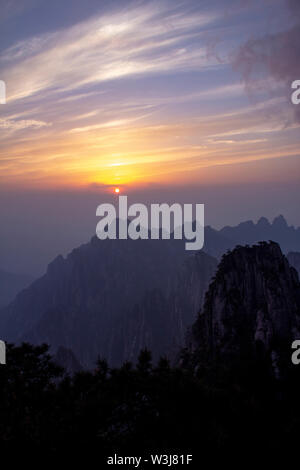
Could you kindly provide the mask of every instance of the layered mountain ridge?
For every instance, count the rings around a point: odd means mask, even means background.
[[[26,341],[36,344],[43,342],[50,344],[54,351],[61,346],[72,350],[82,365],[88,368],[94,364],[98,356],[106,357],[111,363],[117,365],[126,360],[135,360],[141,348],[148,347],[152,349],[156,358],[160,354],[171,352],[182,343],[186,327],[192,323],[217,264],[216,260],[202,252],[192,255],[184,251],[182,241],[170,240],[109,240],[101,241],[94,236],[90,242],[72,251],[65,259],[59,255],[49,266],[46,274],[17,296],[14,302],[1,312],[0,329],[2,339],[15,342]],[[182,283],[193,293],[186,298],[179,288]]]
[[[261,217],[256,224],[251,220],[243,222],[233,227],[227,226],[218,231],[218,234],[234,242],[234,247],[236,244],[245,245],[251,245],[259,242],[260,241],[267,241],[271,240],[278,243],[284,253],[288,253],[290,251],[300,251],[300,227],[296,228],[288,225],[285,219],[281,214],[280,216],[275,217],[272,223],[265,217]]]
[[[261,304],[268,303],[265,297],[270,292],[261,290],[260,282],[267,282],[260,272],[264,265],[258,263],[255,269],[250,261],[252,256],[259,248],[255,248],[251,256],[246,255],[248,248],[234,248],[237,244],[234,239],[255,240],[259,233],[272,236],[276,240],[281,239],[287,251],[290,264],[299,269],[299,253],[290,250],[298,246],[296,236],[299,230],[288,226],[281,215],[271,224],[264,217],[256,223],[247,222],[217,231],[208,226],[205,229],[205,241],[204,250],[193,253],[184,250],[184,240],[100,240],[94,236],[90,242],[75,249],[65,258],[59,255],[49,264],[46,274],[20,293],[12,303],[0,311],[0,338],[15,342],[27,341],[37,344],[45,342],[51,345],[53,354],[60,348],[73,352],[83,367],[93,367],[98,356],[106,357],[112,365],[119,365],[126,360],[135,361],[141,349],[145,347],[151,349],[155,360],[161,355],[175,356],[184,343],[187,328],[194,323],[198,311],[202,308],[205,293],[216,270],[219,258],[229,250],[233,250],[230,258],[236,271],[235,287],[224,294],[229,306],[231,301],[243,305],[243,296],[252,304],[257,295],[261,297]],[[279,279],[281,275],[277,263],[282,254],[278,245],[272,243],[259,245],[264,248],[261,255],[264,260],[269,252],[269,267]],[[258,284],[238,295],[247,269]],[[262,309],[258,316],[260,324],[271,324]],[[226,268],[226,257],[221,262],[218,273]],[[227,318],[232,321],[232,305]],[[62,354],[70,363],[74,362],[66,354]],[[216,290],[212,297],[220,300]],[[286,302],[283,309],[290,308]],[[280,286],[279,292],[285,293]]]

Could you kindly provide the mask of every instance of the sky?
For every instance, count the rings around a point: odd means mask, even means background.
[[[206,221],[217,227],[264,215],[271,218],[283,212],[289,223],[299,226],[299,180],[300,108],[291,103],[291,82],[300,78],[300,3],[296,0],[125,1],[59,0],[0,0],[0,79],[6,81],[7,103],[0,106],[0,234],[3,253],[0,267],[25,271],[39,271],[50,256],[71,248],[94,232],[96,206],[110,197],[116,185],[135,202],[206,202]],[[32,265],[32,254],[40,246],[36,264]]]

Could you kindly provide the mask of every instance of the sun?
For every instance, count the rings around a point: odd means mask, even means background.
[[[114,191],[116,194],[120,193],[120,187],[119,189],[118,187],[114,189]]]

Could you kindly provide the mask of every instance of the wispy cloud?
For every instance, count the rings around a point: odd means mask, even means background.
[[[113,120],[115,121],[111,121],[99,124],[92,125],[78,128],[74,128],[70,130],[70,133],[74,133],[87,132],[93,130],[94,130],[117,127],[123,126],[129,123],[129,121],[127,120]]]
[[[208,65],[204,47],[200,48],[199,43],[186,45],[187,38],[198,37],[202,28],[213,22],[216,17],[208,14],[189,14],[182,8],[164,20],[167,10],[165,4],[154,3],[149,5],[132,8],[125,12],[102,15],[55,33],[49,33],[20,42],[4,52],[0,59],[1,63],[5,68],[4,78],[8,85],[8,101],[18,100],[48,90],[74,90],[85,85],[89,85],[126,76],[142,75],[173,70],[188,70]]]
[[[51,125],[51,123],[47,123],[43,121],[31,120],[22,120],[4,119],[0,119],[0,128],[5,129],[12,131],[22,130],[30,128],[31,129],[39,129],[43,127],[46,127]]]
[[[240,40],[245,45],[245,39],[234,38],[235,28],[228,17],[221,19],[221,8],[205,10],[196,2],[151,1],[132,4],[126,11],[120,8],[113,11],[95,15],[88,20],[17,42],[1,54],[0,61],[3,72],[2,78],[7,81],[8,103],[1,110],[1,182],[22,181],[31,185],[41,181],[50,184],[89,184],[93,182],[108,184],[132,181],[151,181],[173,175],[182,180],[196,177],[198,169],[295,155],[299,147],[299,132],[293,119],[293,109],[284,107],[281,93],[273,95],[264,94],[265,84],[270,82],[270,77],[258,77],[256,101],[250,103],[239,73],[234,72],[229,60],[220,62],[216,54],[207,54],[207,39],[223,33],[230,44],[228,50],[237,49]],[[239,31],[248,28],[251,36],[253,24],[247,18],[239,27]],[[278,80],[273,76],[275,87],[277,93]]]

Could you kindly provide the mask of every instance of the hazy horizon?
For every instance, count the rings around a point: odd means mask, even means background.
[[[99,219],[96,215],[96,207],[103,202],[110,202],[117,206],[117,195],[92,188],[88,191],[48,191],[6,192],[0,191],[1,197],[0,215],[1,223],[0,229],[1,251],[1,258],[0,269],[37,276],[44,273],[48,264],[59,254],[65,255],[78,246],[89,241],[91,237],[95,235],[96,225]],[[171,189],[167,188],[148,189],[140,191],[128,192],[128,204],[137,202],[146,204],[166,202],[170,204],[174,202],[185,203],[205,203],[205,225],[210,225],[214,228],[219,229],[227,225],[236,225],[247,220],[257,221],[260,217],[267,217],[271,223],[274,218],[281,214],[286,218],[288,225],[300,226],[298,212],[291,203],[293,198],[297,198],[299,190],[298,184],[291,185],[288,193],[285,186],[261,183],[255,186],[255,199],[253,195],[253,188],[241,185],[234,187],[230,185],[219,187],[204,187],[200,189],[196,187]],[[258,208],[256,200],[259,195],[262,202]]]

